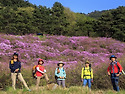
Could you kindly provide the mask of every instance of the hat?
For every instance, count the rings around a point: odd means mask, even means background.
[[[111,55],[110,59],[111,61],[111,58],[118,58],[114,55]]]
[[[64,67],[65,64],[61,61],[56,65],[59,66],[59,64],[63,64]]]
[[[85,63],[85,64],[89,64],[89,63],[88,59]]]
[[[18,56],[18,53],[14,53],[13,56],[16,56],[14,55]]]
[[[43,59],[39,59],[38,62],[42,61],[44,63]]]

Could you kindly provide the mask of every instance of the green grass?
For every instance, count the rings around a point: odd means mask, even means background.
[[[112,90],[94,90],[90,91],[90,90],[84,87],[72,86],[70,88],[62,89],[64,88],[59,88],[59,87],[54,90],[49,90],[44,86],[45,87],[41,87],[37,90],[36,91],[35,86],[31,86],[33,87],[29,87],[33,90],[30,92],[25,89],[21,89],[13,90],[13,88],[11,87],[8,88],[4,91],[0,91],[0,94],[125,94],[125,90],[122,90],[119,92],[118,93]]]

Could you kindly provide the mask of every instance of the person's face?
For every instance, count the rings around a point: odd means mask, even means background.
[[[44,63],[41,61],[38,63],[42,65]]]
[[[87,63],[84,65],[87,67],[89,67],[89,64]]]
[[[59,64],[59,67],[62,67],[63,65],[64,64]]]
[[[111,61],[115,62],[113,61],[117,60],[115,58],[111,58]]]
[[[14,55],[14,59],[17,59],[19,57],[16,55]]]

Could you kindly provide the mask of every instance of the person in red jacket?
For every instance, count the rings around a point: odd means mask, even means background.
[[[119,77],[122,71],[122,67],[119,62],[116,61],[117,56],[116,58],[113,54],[110,58],[111,62],[107,70],[109,76],[110,75],[111,76],[111,80],[113,87],[113,88],[115,91],[119,91],[118,80],[119,82]]]
[[[45,70],[44,66],[41,65],[45,63],[44,62],[43,59],[39,59],[38,64],[36,67],[36,77],[37,75],[36,87],[39,87],[40,79],[44,78],[44,76],[47,82],[48,83],[49,83],[49,79],[46,73],[46,68]]]

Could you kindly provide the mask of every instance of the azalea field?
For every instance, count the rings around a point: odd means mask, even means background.
[[[54,74],[55,68],[56,68],[59,61],[63,61],[65,64],[64,68],[65,68],[67,76],[66,81],[66,85],[67,87],[76,86],[82,86],[80,75],[81,75],[81,70],[84,65],[85,61],[88,60],[91,62],[93,70],[94,70],[94,81],[92,84],[92,88],[93,90],[104,89],[102,90],[109,89],[113,90],[112,89],[110,78],[107,74],[107,68],[110,62],[109,57],[112,55],[116,55],[118,59],[117,59],[121,64],[123,67],[123,71],[125,68],[125,64],[124,66],[125,58],[124,59],[125,51],[125,43],[123,42],[118,41],[111,38],[94,38],[81,36],[79,37],[56,36],[42,35],[44,36],[28,35],[22,36],[10,35],[0,34],[0,82],[0,88],[4,90],[5,90],[9,87],[11,87],[11,80],[10,75],[9,62],[12,57],[13,53],[16,52],[19,54],[19,60],[21,61],[22,67],[22,71],[21,73],[23,74],[24,78],[29,86],[35,85],[35,79],[33,79],[32,74],[32,67],[37,64],[39,58],[41,58],[45,61],[44,65],[47,71],[47,73],[49,77],[52,82],[55,82]],[[121,75],[120,80],[120,89],[124,89],[125,87],[125,75]],[[22,84],[23,83],[18,82],[17,87],[18,88],[24,88]],[[45,80],[42,80],[40,84],[41,85],[46,85]]]

